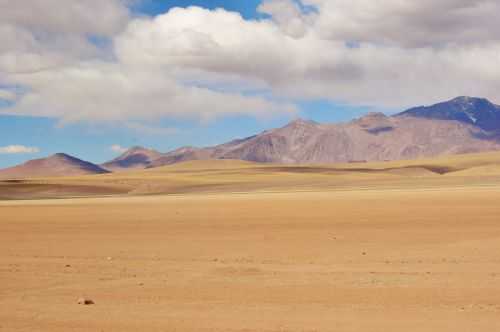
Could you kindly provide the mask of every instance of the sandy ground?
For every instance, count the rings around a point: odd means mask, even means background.
[[[483,187],[381,190],[360,190],[324,192],[217,194],[18,201],[0,201],[0,331],[281,331],[311,332],[316,331],[500,331],[500,186]],[[76,303],[81,295],[92,299],[96,304],[85,307]]]

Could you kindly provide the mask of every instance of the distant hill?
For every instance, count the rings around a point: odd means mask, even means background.
[[[500,132],[500,106],[492,103],[486,99],[482,98],[464,97],[458,97],[452,100],[430,106],[423,106],[410,109],[397,115],[398,116],[410,116],[428,119],[443,120],[453,120],[473,125],[487,131],[496,132]]]
[[[112,160],[101,165],[102,168],[115,172],[120,171],[132,169],[141,169],[149,167],[153,161],[163,156],[160,152],[154,150],[136,146],[128,150],[124,153],[118,157]]]
[[[110,172],[94,164],[79,159],[63,153],[58,153],[46,158],[31,160],[21,165],[1,170],[0,171],[0,178],[6,179],[10,179],[42,177],[71,176],[97,174],[109,173]]]

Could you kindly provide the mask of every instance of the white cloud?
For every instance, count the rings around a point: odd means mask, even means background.
[[[306,34],[309,24],[311,24],[316,16],[313,12],[307,14],[303,13],[298,3],[292,0],[264,0],[258,7],[259,12],[270,15],[273,20],[279,25],[284,33],[297,38],[303,37]]]
[[[26,0],[20,1],[0,0],[0,73],[28,73],[50,69],[57,66],[65,66],[90,57],[103,56],[102,50],[90,41],[89,37],[104,39],[111,38],[123,29],[127,24],[130,18],[129,11],[123,0],[63,0]]]
[[[144,119],[149,120],[170,116],[209,120],[219,116],[243,114],[251,114],[265,117],[267,113],[294,112],[294,107],[288,104],[269,101],[261,97],[244,96],[238,93],[226,93],[194,86],[186,86],[176,81],[168,72],[146,67],[125,66],[100,62],[91,62],[72,67],[57,69],[20,77],[18,82],[29,85],[31,89],[19,102],[8,111],[14,114],[25,115],[36,115],[61,118],[63,122],[74,122],[87,120],[116,121]]]
[[[403,107],[442,100],[459,95],[475,95],[487,97],[498,101],[500,97],[497,87],[500,83],[500,38],[495,42],[482,40],[477,43],[458,43],[459,39],[453,39],[458,31],[450,30],[448,37],[451,43],[437,48],[433,40],[425,47],[408,47],[404,40],[406,20],[417,20],[411,15],[399,15],[402,21],[396,30],[401,34],[400,39],[394,38],[394,43],[385,44],[378,41],[372,34],[370,25],[361,22],[360,30],[366,34],[357,47],[350,46],[352,40],[346,34],[334,39],[322,22],[337,11],[343,12],[353,21],[361,12],[382,19],[379,12],[392,13],[394,6],[407,4],[407,11],[413,12],[409,2],[388,0],[375,4],[371,1],[358,0],[353,2],[347,1],[310,1],[319,7],[314,23],[301,38],[284,33],[280,24],[269,20],[257,21],[244,20],[240,15],[221,10],[211,11],[199,8],[177,9],[151,20],[140,20],[130,24],[127,30],[116,39],[116,54],[123,63],[136,66],[147,66],[172,70],[179,76],[191,71],[197,71],[200,78],[212,75],[219,75],[219,83],[224,81],[224,77],[238,77],[260,82],[274,94],[292,98],[319,98],[343,101],[348,103],[387,107]],[[281,6],[290,6],[290,2],[276,0],[264,3],[269,13],[274,13]],[[441,3],[435,7],[450,11],[458,6],[458,1],[447,0],[448,6]],[[420,12],[429,12],[433,4],[427,1],[424,5],[417,6]],[[304,15],[296,10],[292,10],[285,16]],[[478,17],[476,23],[483,30],[482,20]],[[343,21],[338,17],[335,22]]]
[[[0,1],[0,83],[27,87],[25,93],[18,96],[14,106],[2,111],[17,114],[57,117],[63,122],[82,121],[108,121],[128,123],[152,122],[161,117],[185,117],[205,121],[223,116],[240,115],[267,116],[275,114],[297,112],[293,102],[300,99],[326,99],[354,104],[400,108],[438,101],[460,95],[478,95],[500,102],[500,21],[495,18],[500,10],[500,3],[495,0],[445,0],[441,1],[385,0],[303,0],[302,5],[315,5],[316,11],[306,13],[294,0],[265,0],[258,9],[271,17],[259,20],[245,20],[241,15],[223,10],[209,10],[196,7],[177,8],[156,17],[131,18],[122,1],[114,0],[81,2],[73,0],[57,4],[64,14],[47,13],[39,8],[48,1],[36,0],[17,2],[10,11],[2,11],[8,7],[5,0]],[[110,39],[110,47],[101,48],[88,41],[88,34]],[[27,2],[34,4],[40,17],[22,11]],[[40,29],[44,32],[41,39],[34,33]],[[66,19],[71,12],[75,17],[74,21]]]
[[[316,23],[316,30],[325,38],[337,40],[347,40],[405,47],[440,47],[451,44],[455,45],[474,44],[485,42],[493,42],[498,43],[500,36],[500,22],[497,17],[500,10],[500,2],[496,0],[383,0],[376,1],[370,0],[304,0],[303,2],[317,6],[320,14]]]
[[[0,21],[4,24],[9,24],[19,27],[24,27],[31,31],[42,30],[58,34],[63,33],[83,35],[83,34],[104,35],[112,35],[120,30],[123,25],[128,21],[129,12],[123,0],[66,0],[62,4],[60,0],[28,0],[22,1],[0,0]]]
[[[128,149],[124,147],[123,147],[120,145],[112,145],[110,148],[110,150],[116,153],[123,153],[127,151]]]
[[[275,101],[261,96],[249,95],[237,89],[227,91],[214,86],[199,85],[198,77],[187,83],[188,74],[176,75],[178,67],[162,67],[158,62],[150,66],[144,58],[137,64],[122,58],[112,62],[113,57],[119,57],[118,50],[102,55],[107,49],[97,49],[86,37],[95,34],[113,39],[116,44],[121,37],[116,35],[124,26],[123,21],[129,13],[119,0],[93,1],[80,5],[76,0],[70,0],[63,5],[61,17],[50,14],[38,18],[20,11],[26,4],[13,6],[9,13],[2,12],[10,26],[2,36],[0,28],[0,42],[4,40],[11,42],[4,51],[0,50],[0,81],[27,87],[26,91],[12,107],[3,109],[3,113],[57,117],[64,123],[82,121],[119,121],[136,128],[139,119],[149,121],[163,117],[182,117],[208,121],[225,115],[250,114],[263,117],[279,113],[296,112],[295,107],[289,103]],[[27,27],[41,28],[49,38],[41,43]],[[153,22],[152,18],[137,18],[129,23],[129,30],[143,22]],[[55,6],[54,2],[47,3],[40,0],[30,0],[36,9],[43,5]],[[93,26],[96,16],[104,21],[109,20],[113,23]],[[67,15],[76,15],[74,24],[66,19]],[[0,10],[7,5],[0,2]],[[2,80],[2,66],[5,70]],[[58,48],[53,47],[56,40]],[[165,39],[162,44],[169,42]]]
[[[40,152],[39,148],[33,147],[29,147],[21,145],[9,145],[11,146],[0,147],[0,154],[31,154]]]

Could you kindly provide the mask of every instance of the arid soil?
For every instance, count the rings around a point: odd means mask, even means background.
[[[0,201],[0,331],[104,331],[108,332],[149,331],[371,331],[500,331],[500,181],[470,185],[459,175],[454,186],[418,188],[403,183],[397,188],[382,188],[278,192],[214,193],[18,201]],[[94,305],[80,305],[81,298],[92,300]]]

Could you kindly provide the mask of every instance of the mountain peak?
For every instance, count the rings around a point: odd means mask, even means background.
[[[117,158],[115,159],[120,159],[127,158],[127,157],[135,155],[140,154],[151,156],[156,155],[154,156],[159,156],[161,153],[153,149],[147,148],[140,146],[134,146],[128,149]]]
[[[352,121],[351,123],[362,127],[367,129],[381,127],[381,126],[385,128],[389,127],[390,125],[389,117],[383,113],[381,112],[370,112],[359,118]]]
[[[131,168],[145,168],[149,166],[151,162],[161,157],[162,155],[161,153],[155,150],[147,148],[140,146],[135,146],[130,148],[122,154],[113,160],[102,165],[106,169],[114,171],[119,171]]]
[[[42,160],[58,162],[75,162],[77,163],[82,160],[65,153],[56,153],[44,159],[42,159]]]
[[[451,102],[456,102],[463,103],[470,102],[472,100],[481,99],[479,98],[467,96],[459,96],[457,97],[452,99]]]
[[[145,151],[149,151],[150,149],[140,146],[134,146],[129,148],[122,154],[128,154],[137,153]]]
[[[288,123],[287,127],[306,126],[317,125],[318,123],[312,120],[309,120],[301,118],[297,118]]]
[[[65,153],[56,153],[52,155],[47,158],[71,158],[71,156]]]
[[[397,116],[409,116],[428,119],[456,121],[476,126],[487,131],[497,132],[500,128],[500,106],[495,105],[485,98],[481,98],[465,96],[460,96],[448,101],[429,106],[424,106],[413,108],[396,115]]]
[[[485,98],[474,97],[468,96],[459,96],[451,100],[451,102],[458,102],[465,103],[475,101],[486,101],[490,102]]]
[[[463,105],[463,107],[467,107],[471,108],[476,107],[481,105],[486,106],[494,106],[495,108],[495,105],[485,98],[472,97],[466,96],[461,96],[455,98],[448,102],[454,104]]]

